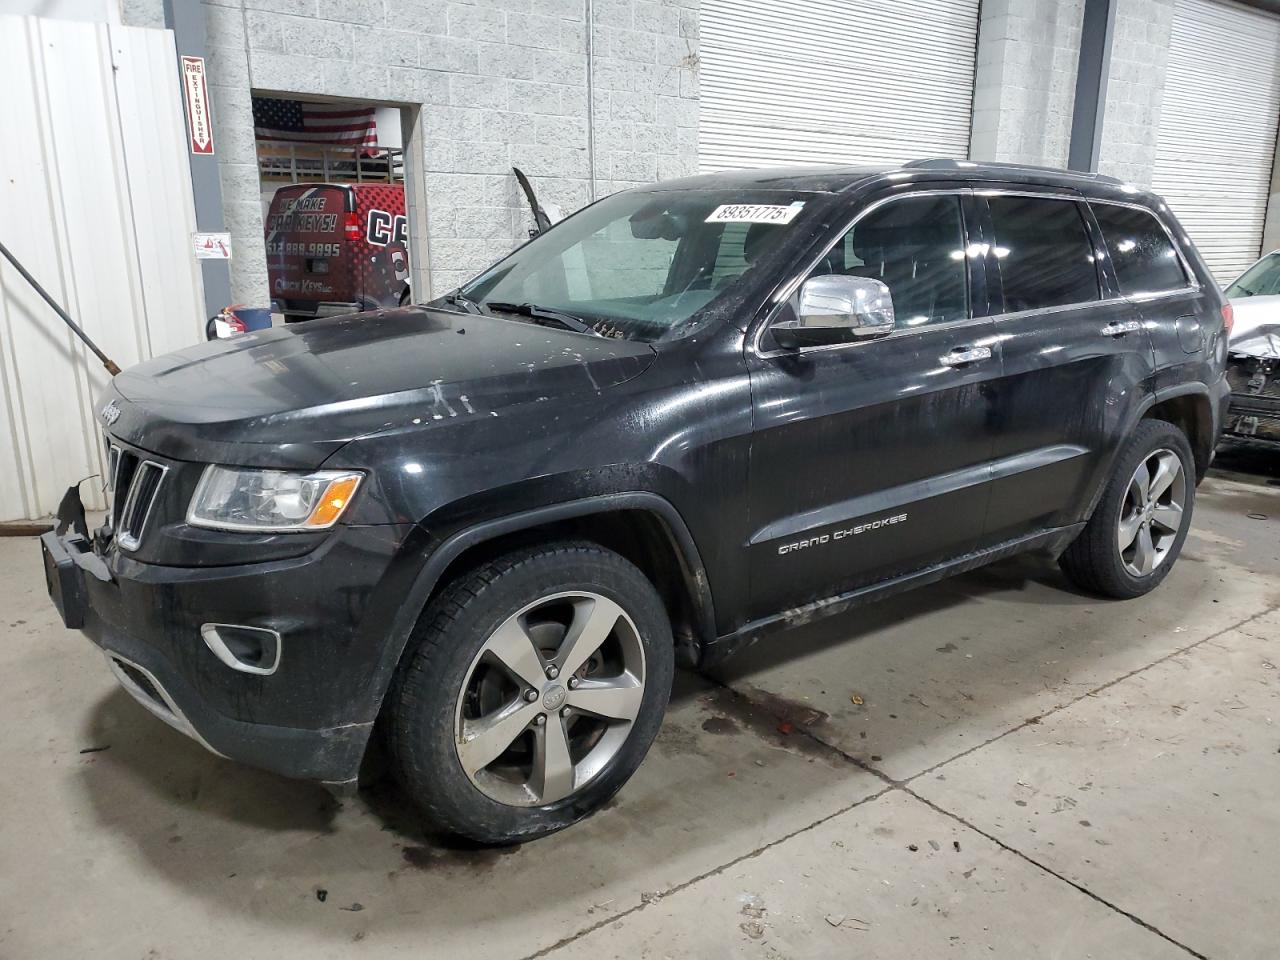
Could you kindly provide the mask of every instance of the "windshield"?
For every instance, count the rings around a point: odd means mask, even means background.
[[[1240,298],[1254,296],[1280,295],[1280,253],[1272,253],[1257,262],[1226,288],[1227,298]]]
[[[500,312],[518,305],[566,314],[585,322],[596,332],[646,342],[686,335],[699,322],[703,308],[739,283],[793,226],[812,195],[790,191],[684,190],[664,192],[625,192],[606,198],[567,219],[460,288],[461,297]]]

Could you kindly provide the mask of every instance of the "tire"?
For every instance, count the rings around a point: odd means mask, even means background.
[[[404,789],[437,828],[483,844],[511,844],[535,839],[562,829],[593,813],[609,800],[638,768],[660,727],[674,675],[674,642],[665,605],[648,579],[628,560],[593,543],[559,542],[512,552],[475,568],[448,585],[428,606],[401,662],[388,697],[386,735],[391,768]],[[591,645],[566,642],[588,623],[587,638],[609,631],[578,669],[573,669]],[[590,710],[594,705],[620,715],[608,720]],[[485,759],[511,734],[510,744],[491,760]]]
[[[1058,560],[1062,569],[1079,588],[1104,596],[1123,599],[1140,596],[1155,588],[1168,574],[1182,549],[1190,524],[1195,498],[1195,473],[1191,449],[1184,432],[1169,422],[1154,419],[1141,421],[1117,458],[1113,473],[1086,527]],[[1164,470],[1173,470],[1175,463],[1178,473],[1155,496],[1144,501],[1138,469],[1143,467],[1149,488],[1163,484]],[[1127,547],[1122,544],[1135,532]],[[1180,507],[1175,515],[1169,506]]]
[[[305,322],[313,318],[312,316],[305,314],[297,314],[285,313],[283,315],[284,323],[291,324]]]
[[[405,307],[411,305],[412,301],[411,296],[411,292],[409,288],[405,287],[400,294],[398,304],[401,307]]]

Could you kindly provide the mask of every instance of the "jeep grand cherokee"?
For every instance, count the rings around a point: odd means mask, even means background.
[[[701,667],[792,624],[1024,551],[1047,551],[1079,586],[1107,597],[1135,597],[1159,585],[1177,559],[1224,414],[1227,307],[1201,259],[1160,198],[1107,178],[1008,166],[925,160],[895,169],[817,168],[712,174],[617,193],[573,215],[433,304],[254,333],[157,358],[116,376],[101,404],[113,501],[108,523],[89,535],[73,495],[43,545],[49,589],[67,624],[84,630],[129,692],[150,710],[222,756],[349,789],[375,729],[404,788],[440,827],[486,842],[525,840],[565,827],[602,806],[635,771],[659,728],[678,656]]]

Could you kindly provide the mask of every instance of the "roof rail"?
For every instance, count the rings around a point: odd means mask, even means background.
[[[901,167],[915,169],[960,170],[968,168],[983,168],[1013,172],[1046,173],[1082,178],[1102,183],[1122,184],[1121,179],[1094,172],[1084,172],[1036,165],[995,162],[961,160],[952,158],[924,158],[905,162]]]

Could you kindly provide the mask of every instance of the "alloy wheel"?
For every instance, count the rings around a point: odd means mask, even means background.
[[[642,705],[645,681],[644,651],[636,627],[622,607],[597,592],[566,592],[543,597],[511,615],[490,635],[470,665],[458,697],[455,724],[455,742],[460,765],[473,784],[491,799],[513,806],[541,806],[557,802],[577,792],[604,770],[626,741]]]
[[[1148,455],[1138,466],[1129,482],[1118,523],[1117,544],[1125,570],[1132,576],[1139,578],[1149,576],[1166,560],[1182,528],[1187,487],[1181,459],[1171,450],[1163,448]]]

